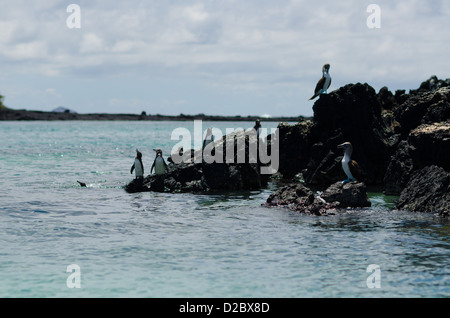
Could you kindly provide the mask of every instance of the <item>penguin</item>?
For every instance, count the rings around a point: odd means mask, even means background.
[[[78,181],[77,181],[80,185],[82,187],[87,187],[86,183]]]
[[[362,177],[362,171],[359,165],[356,161],[351,159],[353,148],[352,144],[350,142],[346,142],[344,143],[339,145],[336,147],[344,149],[344,156],[341,162],[342,162],[342,167],[347,177],[347,179],[341,182],[344,184],[359,179],[359,181]]]
[[[259,119],[258,118],[255,122],[255,126],[253,128],[255,129],[257,136],[258,140],[259,139],[261,128],[261,124]]]
[[[327,89],[330,87],[331,81],[331,77],[329,74],[330,64],[325,64],[322,69],[322,77],[318,82],[315,89],[314,94],[309,100],[311,100],[317,97],[318,95],[327,93]]]
[[[203,142],[202,149],[203,151],[207,145],[212,142],[214,142],[214,135],[212,133],[212,128],[208,128],[206,132],[206,134]]]
[[[132,175],[133,171],[134,169],[135,171],[136,180],[137,179],[143,179],[144,171],[144,167],[142,161],[142,153],[137,149],[136,148],[136,152],[137,154],[134,163],[131,168],[130,172]]]
[[[156,152],[156,156],[155,159],[151,168],[151,174],[154,168],[155,170],[155,174],[158,175],[163,175],[166,173],[167,169],[167,164],[162,156],[162,150],[160,149],[152,149]]]

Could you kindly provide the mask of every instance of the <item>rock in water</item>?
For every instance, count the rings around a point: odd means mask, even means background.
[[[144,178],[142,186],[133,181],[124,187],[127,192],[151,191],[158,192],[208,192],[216,190],[252,190],[259,189],[267,184],[268,180],[268,175],[261,174],[261,167],[264,165],[256,160],[250,160],[251,155],[253,155],[257,145],[257,139],[256,134],[250,135],[242,131],[239,131],[234,134],[225,136],[221,139],[214,142],[215,149],[223,149],[222,158],[217,162],[208,163],[204,161],[197,162],[190,157],[184,162],[169,165],[167,173],[162,178],[155,175],[150,175]],[[201,150],[191,153],[195,159],[197,155],[201,159]],[[233,147],[228,147],[228,143],[230,143]],[[216,159],[220,159],[219,155]]]
[[[364,181],[371,184],[381,184],[386,170],[387,153],[396,145],[397,140],[390,121],[384,118],[378,95],[372,87],[367,84],[356,83],[344,86],[326,95],[322,95],[315,103],[313,107],[314,112],[313,125],[309,138],[312,145],[311,150],[311,157],[306,170],[303,174],[306,184],[324,188],[344,177],[341,166],[342,152],[337,149],[337,145],[347,141],[351,142],[354,148],[353,156],[364,171]]]
[[[326,215],[333,214],[337,209],[350,207],[354,208],[371,206],[371,202],[368,200],[364,183],[358,182],[352,182],[345,184],[338,182],[331,186],[321,194],[315,193],[310,189],[302,184],[292,184],[285,186],[271,194],[264,205],[268,207],[284,206],[297,212],[316,215]]]
[[[365,183],[355,181],[344,184],[341,182],[337,182],[330,186],[323,192],[321,196],[325,201],[330,202],[339,202],[338,208],[345,208],[349,207],[353,208],[362,207],[370,207],[371,203],[367,196]]]
[[[419,170],[415,171],[412,175],[406,187],[401,193],[397,204],[397,208],[403,210],[407,210],[415,212],[436,212],[442,215],[448,215],[450,211],[450,173],[446,171],[441,167],[435,166],[429,166]]]

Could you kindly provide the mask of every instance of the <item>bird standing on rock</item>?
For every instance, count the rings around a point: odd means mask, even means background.
[[[318,95],[327,93],[327,89],[330,87],[331,81],[331,77],[329,74],[330,64],[325,64],[322,69],[322,77],[318,82],[316,86],[314,94],[309,100],[311,100],[317,97]]]
[[[344,149],[344,156],[341,162],[342,162],[342,167],[347,177],[347,179],[341,182],[344,184],[349,182],[354,181],[357,179],[361,179],[362,173],[362,171],[359,165],[356,161],[351,159],[351,155],[353,150],[353,146],[350,142],[346,142],[344,143],[339,145],[336,147]]]
[[[153,149],[156,153],[156,155],[155,159],[151,168],[151,174],[154,168],[155,170],[155,174],[158,175],[163,175],[166,173],[167,169],[167,165],[163,157],[162,156],[162,150],[160,149]]]
[[[130,170],[131,175],[133,172],[134,169],[135,171],[136,180],[137,179],[143,179],[144,171],[144,167],[142,161],[142,153],[137,149],[136,148],[136,153],[137,153],[134,164],[132,166]]]

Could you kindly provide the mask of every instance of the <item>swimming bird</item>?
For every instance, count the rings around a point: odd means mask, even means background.
[[[349,182],[354,181],[357,179],[361,179],[362,175],[362,171],[359,165],[356,161],[351,159],[353,148],[352,144],[349,142],[344,142],[336,147],[344,149],[344,156],[341,162],[342,162],[342,167],[347,177],[347,179],[341,182],[344,184]]]
[[[160,149],[153,149],[156,153],[156,155],[155,159],[151,168],[151,174],[154,168],[155,170],[156,175],[163,175],[166,173],[167,169],[167,164],[162,156],[162,150]]]
[[[77,181],[80,185],[82,187],[87,187],[86,184],[86,183],[78,181]]]
[[[318,82],[315,89],[314,94],[309,100],[311,100],[317,97],[318,95],[327,93],[327,89],[330,87],[331,81],[331,77],[329,74],[330,64],[325,64],[322,69],[322,77]]]
[[[144,171],[144,167],[142,161],[142,153],[137,149],[136,148],[136,152],[137,154],[134,163],[131,168],[130,172],[132,175],[133,171],[134,169],[135,171],[136,180],[137,179],[142,179],[143,177]]]

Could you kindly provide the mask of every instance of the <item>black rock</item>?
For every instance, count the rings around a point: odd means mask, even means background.
[[[445,121],[450,119],[450,87],[442,87],[438,89],[430,91],[426,90],[421,90],[422,93],[416,93],[409,98],[402,104],[394,110],[395,118],[400,125],[401,138],[404,139],[408,136],[411,131],[422,124],[427,124]]]
[[[142,186],[138,185],[133,181],[125,187],[125,191],[132,192],[144,191],[167,192],[207,192],[219,190],[252,190],[259,189],[267,185],[268,177],[261,173],[262,164],[250,162],[249,157],[251,143],[256,141],[256,134],[252,136],[247,135],[243,132],[238,132],[233,139],[234,145],[233,157],[230,152],[231,163],[227,163],[226,136],[214,143],[217,147],[223,146],[223,163],[219,162],[208,163],[203,161],[196,163],[192,158],[188,158],[187,162],[175,163],[169,165],[168,170],[164,176],[149,175],[144,180]],[[245,162],[241,163],[238,159],[238,153],[245,153]],[[195,151],[193,158],[196,158],[202,152]]]
[[[264,205],[268,207],[287,207],[294,211],[307,214],[318,215],[328,215],[336,213],[336,209],[349,208],[358,208],[371,206],[371,202],[367,199],[366,187],[363,183],[355,182],[344,184],[337,182],[331,186],[321,194],[317,192],[316,194],[310,189],[301,183],[292,184],[285,186],[271,194]]]
[[[399,143],[396,150],[395,154],[391,158],[384,177],[384,193],[388,195],[398,195],[403,189],[406,185],[409,180],[410,175],[413,170],[413,163],[410,152],[410,146],[408,141],[404,140]]]
[[[382,184],[388,161],[388,154],[392,152],[398,140],[393,129],[392,120],[383,116],[383,109],[380,103],[381,99],[387,108],[394,107],[395,100],[385,90],[378,96],[372,87],[367,84],[356,83],[347,85],[326,95],[321,95],[313,107],[314,112],[313,125],[311,129],[310,139],[312,144],[311,159],[303,175],[306,183],[314,186],[325,187],[345,178],[340,164],[343,154],[336,146],[347,141],[352,143],[354,151],[351,158],[356,160],[364,171],[364,179],[358,181],[363,181],[369,184]]]
[[[342,182],[337,182],[332,185],[323,192],[321,196],[325,201],[330,202],[340,202],[337,206],[339,208],[345,208],[349,207],[353,208],[362,207],[370,207],[371,203],[367,196],[366,187],[364,183],[355,181],[350,183],[342,184]]]
[[[445,122],[421,125],[410,132],[407,140],[401,141],[398,145],[395,153],[391,158],[384,179],[384,191],[386,194],[399,195],[408,182],[412,173],[427,166],[436,165],[445,169],[446,171],[450,171],[450,142],[450,121]]]
[[[311,147],[312,145],[310,139],[311,128],[313,124],[311,120],[305,120],[293,125],[286,123],[280,123],[278,126],[280,142],[279,143],[279,150],[280,154],[279,161],[279,171],[287,180],[292,178],[306,168],[311,156]]]
[[[413,130],[409,135],[408,141],[410,146],[410,150],[411,156],[415,170],[423,168],[430,165],[436,165],[444,168],[445,170],[450,171],[450,121],[438,123],[428,124],[422,125]]]
[[[402,192],[397,203],[397,209],[419,212],[433,212],[448,216],[450,209],[450,173],[446,171],[441,167],[435,166],[429,166],[419,170],[415,171],[412,175],[406,187]]]

